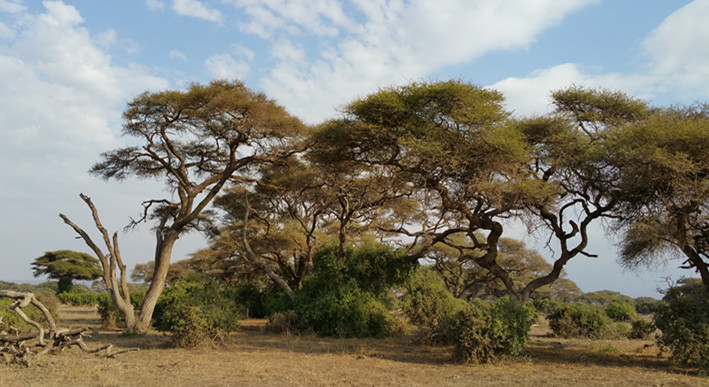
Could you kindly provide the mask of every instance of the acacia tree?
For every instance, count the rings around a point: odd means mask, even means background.
[[[455,297],[469,299],[479,297],[491,297],[498,298],[507,294],[506,288],[499,279],[470,260],[462,257],[459,250],[442,243],[437,243],[431,249],[425,257],[434,261],[435,267],[441,275],[447,288]],[[511,276],[516,283],[527,283],[550,272],[553,267],[535,250],[527,248],[523,242],[518,240],[502,237],[498,243],[498,254],[497,261]],[[568,300],[582,293],[574,282],[564,277],[563,271],[561,277],[549,285],[537,289],[532,293],[532,297],[549,298],[563,300]],[[459,240],[454,243],[462,246],[466,242]]]
[[[617,228],[622,233],[621,248],[621,260],[627,267],[635,267],[641,264],[652,264],[662,257],[683,257],[685,261],[682,267],[696,270],[701,276],[704,286],[709,290],[709,184],[709,105],[695,105],[693,106],[655,109],[651,115],[634,125],[621,128],[614,132],[609,150],[613,155],[619,171],[618,180],[626,193],[617,212],[618,217]]]
[[[361,166],[329,162],[325,164],[318,161],[317,147],[309,149],[308,157],[301,160],[291,159],[265,166],[261,170],[260,177],[250,189],[240,187],[229,191],[217,198],[216,205],[223,209],[225,214],[221,221],[222,225],[211,239],[210,248],[199,252],[201,260],[210,255],[215,263],[230,260],[235,265],[245,262],[263,272],[292,299],[296,291],[301,288],[305,279],[313,270],[313,255],[316,249],[325,242],[333,239],[338,242],[338,257],[342,260],[346,259],[345,250],[348,244],[367,233],[379,220],[381,214],[396,207],[404,198],[391,179],[370,173],[362,175]]]
[[[386,231],[412,237],[413,256],[421,255],[437,243],[441,243],[459,251],[462,260],[473,262],[501,280],[513,296],[519,296],[509,273],[497,261],[499,240],[503,232],[503,221],[529,206],[552,201],[556,187],[530,176],[528,169],[531,159],[523,132],[509,120],[509,116],[502,106],[503,99],[500,93],[456,81],[447,81],[411,85],[383,90],[347,105],[345,118],[332,122],[316,133],[321,142],[327,142],[332,148],[330,159],[345,158],[373,168],[385,168],[393,175],[416,187],[422,216],[403,220],[395,227],[388,227]]]
[[[91,247],[101,262],[104,270],[103,278],[114,302],[125,315],[128,330],[143,332],[149,327],[154,308],[165,283],[168,272],[173,246],[182,233],[199,227],[205,219],[209,204],[226,185],[246,183],[254,178],[253,173],[256,166],[288,157],[297,151],[293,146],[308,130],[301,122],[264,95],[250,90],[240,82],[214,81],[207,85],[193,84],[185,91],[145,92],[131,101],[123,115],[123,134],[138,139],[139,145],[124,147],[104,153],[101,160],[92,167],[90,172],[106,179],[122,180],[131,176],[162,181],[173,195],[165,198],[145,200],[142,215],[130,225],[154,219],[156,240],[154,273],[138,316],[134,318],[125,281],[126,269],[120,257],[116,233],[111,240],[101,224],[96,210],[88,197],[82,196],[91,209],[95,223],[101,232],[108,251],[105,255],[82,229],[75,225],[66,216],[60,215]],[[121,271],[120,280],[116,280],[116,266]]]
[[[412,237],[419,254],[439,242],[458,251],[459,259],[473,263],[501,281],[509,295],[519,301],[527,300],[533,292],[558,280],[569,260],[580,255],[594,256],[586,251],[589,241],[589,225],[612,215],[622,190],[613,183],[618,171],[607,159],[605,148],[609,130],[633,123],[649,112],[644,103],[619,93],[590,91],[575,87],[553,94],[556,112],[544,117],[512,120],[502,106],[503,99],[501,93],[455,81],[410,84],[409,86],[385,89],[352,103],[345,108],[345,116],[316,133],[319,140],[332,145],[331,159],[344,158],[369,166],[383,167],[419,188],[417,195],[425,215],[413,222],[404,222],[389,231]],[[512,271],[499,262],[499,243],[506,222],[511,219],[526,221],[533,229],[541,230],[557,250],[551,269],[532,278],[515,278]]]
[[[619,92],[604,90],[591,90],[576,86],[552,93],[552,101],[556,109],[548,116],[531,118],[518,121],[521,130],[525,135],[529,151],[532,156],[528,170],[533,178],[555,188],[553,200],[527,205],[527,221],[533,226],[546,231],[547,243],[555,249],[556,256],[551,271],[527,283],[521,290],[522,297],[526,297],[539,287],[550,284],[558,279],[568,261],[578,256],[598,257],[586,251],[589,244],[589,226],[600,221],[615,219],[620,202],[626,193],[618,179],[624,166],[615,162],[609,149],[613,147],[609,138],[614,131],[637,124],[652,112],[646,103]]]
[[[43,255],[35,259],[32,264],[34,276],[48,275],[49,279],[57,279],[59,282],[57,293],[61,293],[69,291],[73,288],[72,280],[92,280],[100,277],[102,272],[99,263],[97,259],[88,254],[69,250],[61,250],[59,251],[47,252]]]

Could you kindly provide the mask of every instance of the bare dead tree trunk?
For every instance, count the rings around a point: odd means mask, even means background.
[[[110,239],[109,234],[101,222],[96,208],[89,197],[81,193],[80,196],[87,205],[91,211],[95,225],[101,234],[108,253],[104,254],[103,252],[84,230],[71,221],[68,217],[63,214],[59,215],[67,225],[69,225],[84,241],[89,246],[100,261],[103,271],[102,278],[111,298],[116,306],[124,316],[126,324],[127,330],[131,331],[135,329],[136,322],[135,311],[130,300],[130,295],[127,284],[127,269],[121,258],[118,242],[117,232]],[[118,271],[121,275],[116,277]]]
[[[25,365],[29,365],[30,358],[39,356],[54,350],[61,351],[72,346],[77,346],[83,351],[89,353],[97,353],[105,349],[104,357],[112,357],[121,353],[139,350],[135,348],[112,351],[111,343],[95,349],[89,349],[83,341],[87,328],[64,329],[57,326],[50,312],[33,294],[6,290],[0,290],[0,298],[8,298],[16,300],[10,307],[24,322],[36,329],[36,331],[24,334],[19,334],[19,328],[13,327],[18,334],[10,335],[0,333],[0,354],[6,363],[17,363]],[[40,310],[49,328],[47,332],[40,323],[29,318],[21,309],[31,304]],[[36,339],[37,343],[33,345],[30,342]]]

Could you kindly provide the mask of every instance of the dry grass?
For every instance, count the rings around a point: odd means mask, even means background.
[[[470,366],[451,363],[449,348],[415,346],[407,338],[340,340],[310,336],[281,336],[262,333],[263,321],[245,321],[243,330],[233,336],[233,342],[226,348],[175,349],[170,347],[169,338],[158,334],[143,336],[126,337],[115,331],[98,330],[97,314],[92,309],[63,307],[61,313],[63,326],[91,325],[97,328],[89,343],[94,346],[112,342],[118,348],[140,347],[141,351],[122,354],[115,359],[104,359],[74,350],[62,355],[47,355],[28,368],[0,364],[0,386],[31,385],[83,385],[116,386],[168,385],[172,386],[255,385],[387,385],[428,386],[487,385],[558,386],[581,385],[674,386],[709,386],[709,380],[672,368],[665,357],[657,357],[657,347],[644,348],[651,341],[621,340],[608,341],[568,340],[546,337],[545,327],[535,327],[533,340],[521,358],[506,360],[494,365]]]

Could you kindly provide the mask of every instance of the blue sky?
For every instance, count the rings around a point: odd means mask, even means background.
[[[88,251],[58,216],[61,211],[92,232],[90,214],[77,195],[82,192],[93,198],[109,230],[119,230],[140,212],[140,201],[164,195],[161,186],[145,181],[104,182],[86,172],[102,151],[118,147],[126,140],[120,136],[120,115],[127,102],[142,91],[184,87],[191,82],[206,82],[214,78],[237,78],[274,99],[308,123],[315,124],[338,114],[337,107],[380,88],[425,79],[459,78],[472,83],[498,89],[506,95],[508,108],[520,116],[547,112],[550,91],[575,84],[621,90],[659,105],[684,104],[707,100],[709,86],[709,0],[408,0],[219,0],[44,1],[0,0],[0,245],[2,249],[0,280],[30,280],[30,261],[47,251],[65,249]],[[569,277],[585,291],[612,289],[634,296],[655,295],[655,288],[666,286],[663,277],[690,274],[677,269],[678,260],[650,270],[623,272],[617,264],[613,241],[597,229],[590,251],[600,255],[599,259],[577,258],[567,265]],[[148,225],[120,236],[123,255],[129,266],[151,259],[154,244]],[[199,235],[188,235],[179,240],[172,260],[181,259],[204,244]]]

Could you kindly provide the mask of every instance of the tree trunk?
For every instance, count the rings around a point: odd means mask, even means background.
[[[136,333],[146,333],[150,327],[153,313],[158,300],[164,288],[168,272],[173,246],[179,237],[179,233],[173,230],[169,230],[165,232],[163,237],[158,239],[156,246],[155,259],[156,264],[153,278],[141,306],[139,314],[134,324],[131,326],[127,324],[127,329]]]

